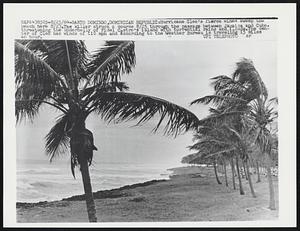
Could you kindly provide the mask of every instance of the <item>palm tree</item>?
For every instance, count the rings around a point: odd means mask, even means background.
[[[245,124],[249,122],[247,117],[243,118],[248,122],[243,121],[243,124],[241,133],[239,133],[235,130],[232,128],[227,127],[229,128],[227,129],[234,134],[236,138],[236,150],[239,154],[238,156],[241,157],[243,165],[244,165],[244,171],[246,177],[247,175],[247,178],[252,196],[256,197],[253,186],[248,163],[250,158],[249,153],[250,153],[249,149],[251,148],[251,141],[252,143],[251,134],[253,129],[253,125],[251,122],[251,126]],[[237,165],[238,163],[238,158],[237,156],[236,162],[237,160]]]
[[[93,138],[93,133],[85,127],[85,121],[92,112],[98,114],[104,120],[109,122],[113,121],[118,122],[139,119],[137,124],[142,124],[157,114],[161,116],[157,125],[152,131],[156,131],[162,122],[166,118],[165,134],[172,134],[176,135],[197,126],[198,119],[193,113],[181,107],[169,102],[155,97],[125,92],[128,88],[126,84],[120,81],[120,76],[131,72],[135,65],[135,58],[134,41],[109,41],[102,47],[92,54],[87,51],[84,41],[70,40],[15,40],[15,81],[16,87],[15,100],[15,110],[17,121],[28,118],[33,120],[42,105],[46,104],[60,111],[61,115],[46,137],[46,151],[51,162],[55,156],[70,150],[71,156],[71,171],[75,178],[74,167],[80,167],[86,200],[88,218],[91,223],[97,221],[95,204],[92,191],[89,168],[93,158],[93,151],[97,150]]]
[[[233,155],[230,156],[230,162],[231,168],[232,172],[231,170],[232,174],[232,180],[233,188],[235,191],[236,187],[235,180],[235,176],[236,172],[235,174],[234,164]]]
[[[218,177],[216,165],[219,161],[219,163],[223,164],[225,176],[225,185],[228,186],[227,174],[226,167],[226,163],[225,159],[232,155],[232,153],[235,149],[233,145],[227,136],[228,132],[224,130],[224,126],[216,122],[215,124],[208,123],[198,126],[197,132],[194,136],[193,140],[196,141],[193,145],[189,146],[189,150],[197,150],[198,152],[194,154],[194,160],[193,157],[190,161],[200,160],[204,162],[205,161],[213,164],[216,178],[217,182],[221,185],[221,182]]]
[[[238,162],[239,156],[242,160],[247,178],[249,178],[250,174],[247,162],[250,156],[246,152],[247,146],[245,146],[245,140],[251,131],[246,131],[243,126],[244,126],[243,121],[246,121],[245,117],[249,112],[250,108],[249,104],[253,101],[261,97],[268,97],[268,92],[259,74],[255,68],[251,60],[243,58],[237,65],[236,69],[231,77],[225,76],[223,75],[212,78],[212,84],[215,94],[202,97],[193,101],[191,104],[199,103],[206,104],[212,104],[216,108],[210,108],[210,112],[213,114],[202,120],[199,124],[215,123],[224,124],[231,132],[232,139],[235,140],[235,149],[236,154],[241,155],[236,157],[236,164],[239,165]],[[249,184],[253,196],[255,197],[252,183],[250,178]],[[239,181],[241,186],[239,167],[237,166]],[[241,195],[244,191],[240,188]]]
[[[222,121],[231,124],[231,128],[237,139],[240,140],[240,144],[244,143],[238,136],[243,135],[243,125],[242,120],[247,121],[251,120],[252,129],[247,132],[250,137],[251,143],[254,143],[260,147],[262,153],[267,155],[267,170],[270,193],[270,209],[275,209],[274,189],[272,180],[270,164],[271,164],[272,154],[277,158],[277,145],[278,147],[276,136],[277,128],[274,129],[271,125],[275,122],[278,115],[277,111],[271,105],[278,104],[278,99],[276,98],[267,101],[268,93],[266,88],[259,74],[250,60],[244,59],[237,63],[237,68],[233,74],[232,78],[225,76],[219,76],[212,78],[214,82],[212,84],[215,91],[215,95],[206,96],[192,102],[192,104],[197,103],[202,103],[207,104],[211,103],[217,107],[216,109],[212,108],[210,110],[219,114],[220,115],[211,116],[201,121],[200,124],[206,123],[209,121]],[[253,189],[248,164],[245,162],[246,172],[249,179],[249,183],[252,193]],[[249,153],[242,152],[246,158],[242,161],[247,161],[250,157]],[[249,143],[245,146],[248,148],[248,152],[255,147]],[[238,164],[238,159],[236,163]]]
[[[205,158],[209,158],[208,157],[216,159],[221,158],[235,158],[236,162],[237,172],[239,183],[240,194],[244,196],[244,191],[243,189],[240,170],[239,165],[239,159],[245,160],[248,158],[246,154],[246,150],[247,146],[246,141],[248,139],[244,133],[241,135],[227,124],[223,120],[220,124],[218,120],[208,126],[208,122],[212,121],[207,119],[216,115],[209,115],[206,119],[201,121],[203,126],[203,121],[205,121],[205,129],[199,125],[198,129],[198,133],[200,130],[203,134],[196,134],[194,139],[198,139],[198,142],[191,146],[190,145],[190,149],[198,149],[198,150],[206,153]],[[255,197],[254,191],[252,189],[251,191]],[[249,187],[252,187],[251,183]]]
[[[273,98],[268,101],[266,97],[262,97],[252,102],[252,110],[250,111],[250,115],[257,124],[258,125],[255,132],[256,133],[254,142],[257,144],[262,154],[262,155],[266,157],[267,173],[268,180],[269,184],[269,190],[270,196],[269,207],[272,211],[276,209],[275,202],[274,189],[272,177],[271,172],[272,159],[272,155],[278,155],[278,142],[276,133],[277,131],[276,129],[273,134],[271,132],[272,128],[271,124],[277,119],[278,115],[277,111],[276,111],[275,107],[278,103],[278,98]]]
[[[216,164],[217,164],[217,159],[214,157],[208,157],[208,152],[203,152],[203,150],[195,153],[191,154],[188,155],[183,157],[181,161],[182,163],[195,164],[207,164],[207,165],[211,164],[213,165],[215,177],[218,184],[222,184],[218,176]]]
[[[226,158],[223,157],[222,159],[222,163],[224,168],[225,180],[225,184],[227,188],[228,186],[227,171],[226,166]]]
[[[259,163],[260,162],[256,161],[256,165],[257,179],[257,183],[261,182],[260,174]]]

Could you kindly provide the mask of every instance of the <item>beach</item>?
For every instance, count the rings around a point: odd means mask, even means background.
[[[251,195],[248,182],[243,178],[243,186],[245,191],[245,195],[240,195],[238,189],[233,190],[231,179],[229,175],[229,187],[225,186],[224,176],[220,173],[220,178],[223,183],[220,185],[216,182],[212,167],[204,167],[194,166],[170,169],[173,173],[169,180],[163,179],[150,181],[121,187],[115,189],[99,191],[94,193],[98,222],[159,222],[194,221],[241,221],[264,220],[274,220],[278,219],[278,182],[277,177],[273,177],[277,210],[268,210],[269,196],[267,177],[262,176],[262,182],[256,183],[256,174],[252,175],[255,191],[258,197],[254,198]],[[43,223],[48,222],[88,222],[85,200],[83,195],[69,197],[59,201],[32,203],[17,203],[17,222]]]

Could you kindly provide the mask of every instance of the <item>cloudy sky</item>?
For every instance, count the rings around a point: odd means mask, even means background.
[[[195,99],[212,93],[212,89],[209,85],[209,78],[219,75],[231,75],[235,67],[235,63],[243,57],[252,59],[256,68],[260,74],[268,89],[270,97],[277,96],[276,84],[277,80],[276,71],[276,41],[229,41],[218,41],[139,41],[135,42],[136,50],[136,66],[132,73],[122,78],[130,87],[130,91],[160,97],[187,108],[201,118],[207,115],[207,107],[198,105],[189,106],[190,102]],[[113,124],[107,125],[96,116],[91,116],[87,123],[87,128],[94,132],[95,143],[99,150],[95,154],[95,163],[102,161],[104,162],[161,163],[171,166],[179,166],[181,158],[190,152],[186,147],[192,143],[192,134],[189,132],[176,138],[163,136],[162,133],[152,134],[151,130],[157,121],[155,118],[140,127],[132,127],[133,123]],[[17,159],[39,159],[47,161],[44,149],[44,137],[54,123],[55,117],[59,114],[45,107],[33,123],[28,122],[17,125]],[[92,50],[100,45],[100,41],[87,41],[88,48]],[[68,155],[54,161],[63,161],[68,160],[69,156]]]

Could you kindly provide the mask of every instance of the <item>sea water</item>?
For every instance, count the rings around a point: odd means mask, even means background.
[[[49,201],[60,200],[75,195],[84,194],[80,171],[77,168],[76,172],[76,180],[72,175],[69,161],[57,161],[50,163],[44,160],[17,160],[17,202],[30,202]],[[112,189],[131,184],[143,182],[156,179],[168,179],[170,173],[165,165],[141,163],[95,163],[90,166],[90,172],[93,191]]]

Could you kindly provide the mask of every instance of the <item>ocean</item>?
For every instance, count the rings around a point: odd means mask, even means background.
[[[17,160],[17,202],[30,202],[49,201],[60,200],[75,195],[84,194],[80,171],[76,169],[76,179],[74,179],[71,173],[69,161],[64,160],[56,161],[50,163],[44,160]],[[169,175],[171,172],[167,170],[168,166],[161,164],[157,164],[123,163],[94,163],[90,168],[90,172],[93,191],[112,189],[131,184],[143,182],[156,179],[169,179]]]

